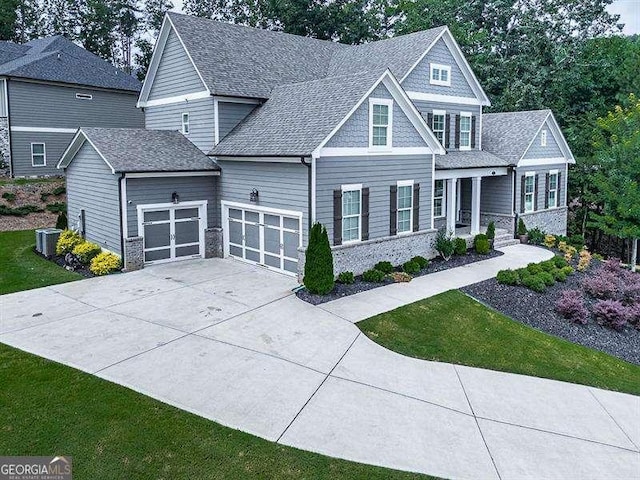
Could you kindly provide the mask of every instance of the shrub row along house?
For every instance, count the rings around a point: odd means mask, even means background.
[[[137,105],[144,110],[146,130],[81,128],[58,164],[67,174],[70,223],[78,219],[87,238],[121,255],[127,268],[197,256],[230,256],[290,274],[302,272],[309,227],[316,221],[326,225],[332,245],[336,272],[348,270],[359,274],[383,258],[398,265],[417,255],[430,256],[432,241],[439,226],[452,232],[464,225],[474,235],[490,221],[512,233],[519,215],[529,227],[539,226],[552,233],[565,234],[567,164],[575,161],[550,110],[482,115],[490,102],[449,30],[442,27],[363,45],[351,46],[171,13],[166,15]]]

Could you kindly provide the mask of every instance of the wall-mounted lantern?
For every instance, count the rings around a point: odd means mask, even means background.
[[[249,198],[251,203],[258,203],[259,193],[257,189],[253,189],[250,193]]]
[[[179,203],[179,195],[178,193],[174,191],[171,197],[172,203],[177,204]]]

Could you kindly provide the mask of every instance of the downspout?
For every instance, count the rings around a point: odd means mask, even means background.
[[[9,81],[10,77],[5,77],[5,84],[4,82],[5,91],[0,94],[5,96],[6,105],[7,121],[7,133],[8,137],[9,157],[9,177],[14,179],[13,170],[13,157],[11,135],[11,127],[9,97]]]
[[[309,220],[308,229],[311,230],[312,206],[312,163],[306,161],[306,157],[301,157],[300,161],[302,165],[306,166],[308,170],[308,183],[307,187],[308,191],[308,216]]]
[[[517,234],[518,225],[519,219],[519,215],[516,209],[516,183],[517,179],[516,170],[514,166],[510,166],[509,168],[513,178],[512,187],[512,211],[514,215],[514,230],[513,232],[514,238]]]
[[[126,173],[122,172],[118,182],[118,197],[120,208],[120,220],[119,224],[120,230],[120,237],[121,257],[123,260],[123,267],[126,261],[125,254],[125,242],[124,235],[123,220],[125,217],[125,213],[123,210],[127,205],[123,205],[122,198],[122,185],[124,181]]]

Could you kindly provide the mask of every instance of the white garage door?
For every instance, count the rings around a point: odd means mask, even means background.
[[[298,263],[298,250],[302,240],[301,230],[302,216],[300,212],[287,211],[255,207],[250,205],[223,203],[223,210],[226,221],[225,244],[225,254],[255,264],[263,265],[269,268],[289,274],[296,274]]]

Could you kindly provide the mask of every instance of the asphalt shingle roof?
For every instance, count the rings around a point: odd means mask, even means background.
[[[514,163],[509,160],[499,157],[483,150],[474,150],[470,151],[450,151],[445,155],[439,155],[435,157],[435,163],[436,169],[446,170],[451,169],[477,168],[492,167],[505,167]]]
[[[141,89],[141,83],[135,78],[116,68],[108,62],[89,52],[62,36],[53,36],[34,40],[22,45],[18,45],[10,42],[0,42],[0,75],[97,87],[137,92]]]
[[[379,71],[332,77],[301,83],[279,86],[274,89],[269,100],[255,110],[211,151],[210,155],[221,156],[298,156],[309,155],[349,112],[383,73]]]
[[[545,110],[511,112],[483,114],[482,121],[482,145],[483,149],[495,154],[515,164],[522,158],[531,142],[547,117],[552,112],[546,108]]]
[[[141,129],[115,128],[82,128],[81,130],[105,158],[116,172],[153,172],[176,171],[196,171],[219,170],[217,165],[179,132],[175,131],[164,131]]]

